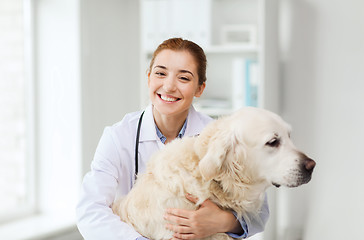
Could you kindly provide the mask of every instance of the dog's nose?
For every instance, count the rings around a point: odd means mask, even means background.
[[[309,158],[306,158],[304,161],[304,165],[307,171],[312,172],[315,166],[316,166],[316,162],[313,160]]]
[[[312,159],[308,157],[308,156],[301,152],[299,153],[300,157],[300,165],[301,170],[307,172],[305,173],[311,174],[316,165],[316,162]]]

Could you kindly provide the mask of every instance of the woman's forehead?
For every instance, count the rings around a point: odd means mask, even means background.
[[[167,49],[160,51],[160,53],[156,56],[153,66],[154,64],[153,68],[156,66],[163,66],[167,68],[177,68],[188,69],[191,71],[195,71],[197,70],[197,66],[194,58],[192,54],[191,54],[187,51],[178,51]]]

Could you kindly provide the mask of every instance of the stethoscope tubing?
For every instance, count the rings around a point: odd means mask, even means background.
[[[138,124],[136,137],[135,150],[135,180],[137,179],[138,169],[138,154],[139,144],[139,140],[141,125],[143,117],[145,111],[143,111],[139,119]]]

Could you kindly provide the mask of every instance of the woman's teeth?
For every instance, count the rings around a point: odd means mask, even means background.
[[[169,97],[161,95],[160,98],[165,101],[172,102],[176,101],[179,99],[177,98]]]

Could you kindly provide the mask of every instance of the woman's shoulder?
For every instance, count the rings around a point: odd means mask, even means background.
[[[208,115],[204,113],[198,111],[192,106],[190,110],[190,113],[193,117],[194,115],[194,118],[199,120],[200,121],[205,125],[209,123],[215,119],[212,118]]]
[[[138,123],[140,116],[143,111],[141,110],[139,111],[131,112],[124,115],[124,117],[118,122],[117,122],[110,126],[108,126],[105,128],[112,132],[120,134],[122,133],[124,134],[130,132],[128,133],[132,133],[135,132],[130,130],[135,129],[135,127]]]
[[[190,109],[190,111],[187,120],[187,125],[186,129],[185,136],[194,136],[200,134],[200,132],[204,129],[206,125],[212,121],[213,121],[213,119],[207,115],[201,112],[196,111],[193,106]]]
[[[113,126],[117,126],[125,124],[135,124],[139,119],[143,111],[141,110],[139,111],[131,112],[124,115],[124,116],[121,121],[115,123]]]

